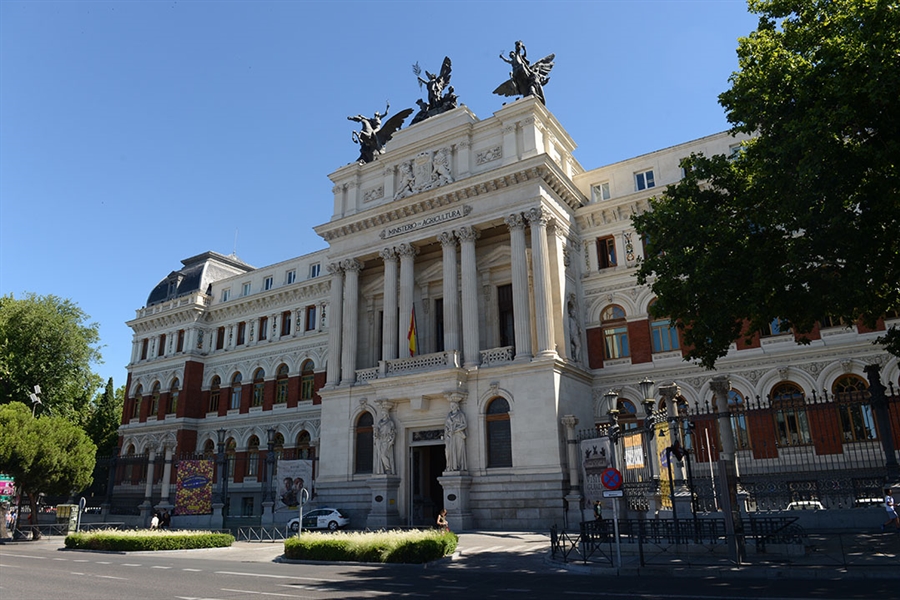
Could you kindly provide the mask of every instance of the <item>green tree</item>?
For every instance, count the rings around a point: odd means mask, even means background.
[[[64,418],[44,416],[33,418],[29,407],[19,401],[0,406],[0,430],[3,434],[0,438],[0,472],[13,476],[18,490],[28,495],[31,509],[31,515],[37,516],[37,500],[40,494],[69,494],[74,490],[84,489],[90,485],[95,464],[96,447],[81,429]],[[35,540],[41,536],[35,529]]]
[[[694,155],[683,163],[687,176],[651,202],[651,211],[633,218],[635,228],[647,241],[647,254],[638,271],[639,283],[649,282],[658,299],[653,315],[668,316],[683,329],[690,357],[711,369],[736,338],[748,337],[778,318],[804,344],[817,321],[827,317],[874,326],[878,318],[900,309],[900,95],[900,2],[883,0],[749,0],[749,11],[760,15],[758,29],[738,42],[739,71],[730,76],[731,88],[718,97],[734,132],[753,135],[734,157]],[[892,353],[900,355],[900,333],[894,326],[880,340]]]
[[[83,425],[89,413],[90,403],[102,380],[91,369],[91,364],[100,361],[98,324],[88,322],[88,317],[73,301],[50,295],[40,296],[30,293],[19,300],[12,295],[0,297],[0,404],[16,401],[27,402],[36,384],[41,387],[41,405],[37,411],[49,409],[50,414],[65,417],[75,423]]]
[[[110,376],[103,392],[97,396],[92,406],[91,414],[85,426],[85,430],[89,437],[97,445],[99,455],[111,455],[118,444],[118,428],[121,423],[122,413],[124,402],[124,386],[114,389],[113,380]]]

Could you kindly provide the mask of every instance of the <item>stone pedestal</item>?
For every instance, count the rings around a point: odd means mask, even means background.
[[[566,516],[567,530],[572,530],[583,521],[589,518],[593,520],[593,514],[589,517],[584,516],[587,511],[582,509],[583,497],[578,491],[573,491],[565,496],[566,503]]]
[[[446,510],[450,529],[457,532],[472,529],[474,525],[474,518],[471,512],[470,499],[470,490],[472,478],[462,472],[445,472],[443,476],[437,478],[443,489],[443,505]]]
[[[401,526],[398,504],[398,498],[400,478],[389,474],[376,475],[368,480],[367,484],[371,491],[371,507],[365,526],[372,529],[382,529]]]
[[[216,528],[224,528],[224,522],[223,513],[224,503],[220,502],[213,502],[212,505],[213,512],[211,522],[211,527]]]
[[[261,525],[266,526],[270,526],[274,524],[274,501],[263,501],[262,504],[262,512]]]
[[[142,523],[149,528],[150,524],[150,519],[151,519],[153,510],[154,510],[150,500],[146,500],[139,506],[140,512],[140,516]]]

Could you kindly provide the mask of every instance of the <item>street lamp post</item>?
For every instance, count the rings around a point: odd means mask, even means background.
[[[652,480],[658,482],[659,475],[655,468],[656,466],[657,454],[651,446],[652,441],[655,435],[655,429],[657,422],[657,416],[654,412],[655,402],[655,391],[656,385],[654,381],[647,376],[638,384],[641,391],[642,397],[642,403],[645,415],[644,422],[644,427],[646,446],[646,454],[648,462],[649,474]]]
[[[35,411],[38,404],[43,404],[39,396],[41,393],[41,389],[39,385],[34,385],[34,392],[30,394],[30,398],[33,407],[32,412],[33,419],[35,416]]]

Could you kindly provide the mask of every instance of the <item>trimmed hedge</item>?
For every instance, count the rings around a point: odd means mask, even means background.
[[[458,539],[455,533],[436,530],[397,530],[365,533],[354,532],[320,533],[306,533],[284,540],[284,558],[293,559],[344,562],[367,562],[420,564],[432,561],[451,554],[456,550]]]
[[[65,547],[71,549],[79,549],[113,551],[150,551],[229,547],[236,541],[232,534],[203,531],[187,531],[135,530],[131,531],[109,530],[102,530],[68,535],[65,540]]]

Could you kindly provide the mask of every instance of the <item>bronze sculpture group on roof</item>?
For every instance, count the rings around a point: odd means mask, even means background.
[[[511,66],[510,78],[495,89],[492,93],[505,96],[535,96],[545,105],[543,87],[549,82],[549,74],[554,65],[555,54],[551,54],[533,63],[528,60],[526,48],[522,41],[516,41],[514,51],[510,51],[508,60],[501,52],[500,58]],[[360,130],[352,132],[352,140],[360,146],[359,164],[368,164],[385,152],[385,147],[395,132],[401,129],[404,121],[415,109],[409,108],[399,111],[386,121],[382,122],[389,112],[389,102],[384,113],[375,112],[373,117],[367,117],[361,114],[347,117],[352,121],[360,123]],[[412,67],[420,86],[425,85],[428,91],[427,100],[420,99],[416,101],[419,109],[411,123],[411,126],[433,116],[452,110],[458,106],[458,99],[450,82],[452,65],[449,57],[445,57],[439,72],[435,74],[425,71],[426,78],[421,77],[422,70],[417,63]]]

